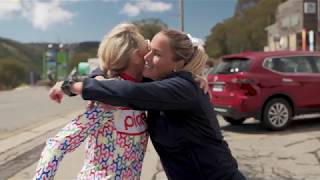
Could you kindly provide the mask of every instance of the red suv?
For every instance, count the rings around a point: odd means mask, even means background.
[[[320,52],[280,51],[276,52],[248,52],[224,56],[216,68],[208,75],[208,79],[211,90],[214,109],[217,113],[223,116],[226,121],[234,125],[243,123],[246,118],[253,117],[260,120],[263,125],[272,130],[281,130],[287,127],[290,123],[293,117],[300,114],[304,114],[320,112]]]

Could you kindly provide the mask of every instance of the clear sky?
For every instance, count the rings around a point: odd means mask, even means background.
[[[159,18],[171,28],[179,29],[180,25],[179,18],[179,0],[0,0],[0,37],[8,38],[22,42],[70,42],[93,41],[100,41],[106,32],[119,23],[126,21],[127,22],[149,18]],[[237,0],[184,0],[185,18],[185,32],[190,33],[192,36],[204,39],[209,35],[211,29],[215,24],[233,16],[234,11]]]

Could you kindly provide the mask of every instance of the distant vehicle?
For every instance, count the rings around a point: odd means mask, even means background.
[[[68,77],[68,79],[74,79],[80,81],[87,77],[89,75],[96,69],[99,67],[99,59],[97,58],[89,58],[87,62],[81,62],[74,68],[73,68]]]
[[[272,130],[281,130],[286,128],[290,123],[293,117],[297,115],[320,112],[320,52],[282,51],[277,52],[248,52],[224,56],[218,65],[208,76],[208,81],[211,88],[213,106],[215,111],[219,114],[223,116],[226,121],[233,125],[242,124],[246,118],[254,117],[259,120],[266,127]]]

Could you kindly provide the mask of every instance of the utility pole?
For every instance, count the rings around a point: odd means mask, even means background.
[[[180,8],[179,19],[180,17],[180,29],[183,33],[184,31],[184,0],[179,0]]]

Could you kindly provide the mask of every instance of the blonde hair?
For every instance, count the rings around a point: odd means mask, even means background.
[[[205,52],[204,48],[200,46],[194,46],[191,40],[188,36],[188,35],[180,31],[174,30],[169,30],[164,30],[159,33],[162,33],[169,38],[171,48],[174,53],[174,60],[177,61],[181,60],[185,61],[185,65],[182,70],[191,72],[194,75],[202,75],[208,58],[207,54]]]
[[[100,44],[98,50],[98,57],[100,60],[100,68],[110,76],[116,76],[127,68],[129,63],[129,58],[131,54],[134,50],[138,49],[141,44],[140,43],[144,41],[144,37],[140,34],[138,28],[134,24],[128,23],[122,23],[113,28],[103,39]]]
[[[184,66],[183,70],[188,71],[195,75],[203,75],[207,60],[208,60],[208,57],[206,53],[205,52],[204,48],[200,46],[196,46],[194,54],[192,60]]]

